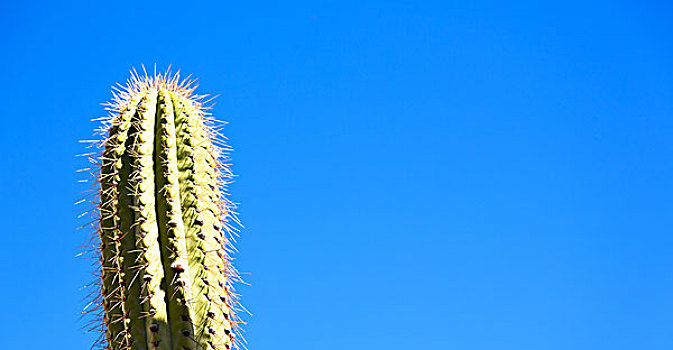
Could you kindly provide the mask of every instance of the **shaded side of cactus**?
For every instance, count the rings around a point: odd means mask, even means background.
[[[200,96],[193,95],[193,81],[181,82],[178,75],[160,74],[153,77],[141,76],[134,72],[127,86],[116,91],[109,107],[112,113],[105,126],[99,177],[99,225],[102,303],[102,314],[105,335],[102,347],[111,350],[206,350],[225,350],[240,346],[239,320],[235,313],[237,302],[232,283],[239,280],[230,258],[232,229],[229,223],[235,219],[232,203],[226,199],[225,187],[232,176],[223,156],[226,146],[216,142],[217,132],[208,118]]]

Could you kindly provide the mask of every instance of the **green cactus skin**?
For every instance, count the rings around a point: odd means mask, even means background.
[[[102,348],[110,350],[224,350],[240,347],[239,320],[235,314],[237,303],[232,283],[240,280],[230,258],[232,229],[228,222],[235,219],[232,203],[225,198],[223,189],[231,175],[222,158],[224,148],[215,144],[216,131],[212,128],[199,96],[193,96],[193,81],[180,82],[178,75],[163,74],[140,77],[134,70],[127,86],[117,91],[109,107],[112,113],[105,129],[99,179],[100,187],[99,224],[102,306],[105,334]]]

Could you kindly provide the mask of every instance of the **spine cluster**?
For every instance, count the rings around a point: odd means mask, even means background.
[[[140,77],[134,73],[127,86],[117,91],[109,106],[112,113],[106,124],[98,179],[99,189],[99,226],[101,274],[101,315],[104,326],[104,348],[111,350],[225,350],[240,347],[239,321],[235,313],[238,305],[232,283],[240,280],[231,263],[232,228],[229,223],[235,220],[232,203],[226,199],[224,189],[232,175],[222,157],[227,147],[221,142],[200,101],[202,97],[193,95],[193,82],[180,82],[178,76],[157,75]]]

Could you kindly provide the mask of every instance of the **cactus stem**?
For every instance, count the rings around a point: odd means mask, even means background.
[[[112,115],[103,121],[102,154],[85,154],[98,162],[100,171],[94,184],[98,185],[97,212],[101,290],[100,305],[105,333],[99,345],[106,350],[219,350],[243,347],[239,329],[240,320],[235,312],[241,308],[232,284],[241,280],[231,262],[232,243],[235,232],[232,223],[238,224],[232,202],[227,199],[226,186],[233,176],[224,161],[229,148],[222,142],[224,138],[213,125],[200,96],[193,95],[196,86],[193,79],[180,80],[179,75],[161,74],[149,77],[143,67],[144,77],[133,70],[127,86],[115,85],[112,100],[105,105]],[[83,168],[81,172],[93,172],[95,167]]]

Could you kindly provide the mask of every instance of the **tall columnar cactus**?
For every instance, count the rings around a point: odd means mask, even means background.
[[[235,220],[232,203],[225,198],[224,187],[232,176],[222,158],[223,145],[216,146],[216,133],[201,102],[202,97],[193,95],[194,85],[190,82],[180,82],[177,75],[140,76],[134,72],[126,87],[117,90],[109,107],[112,112],[105,124],[99,178],[99,226],[103,322],[105,331],[104,348],[110,350],[207,350],[227,350],[238,346],[238,320],[234,312],[237,301],[231,285],[239,276],[230,263],[231,220]]]

